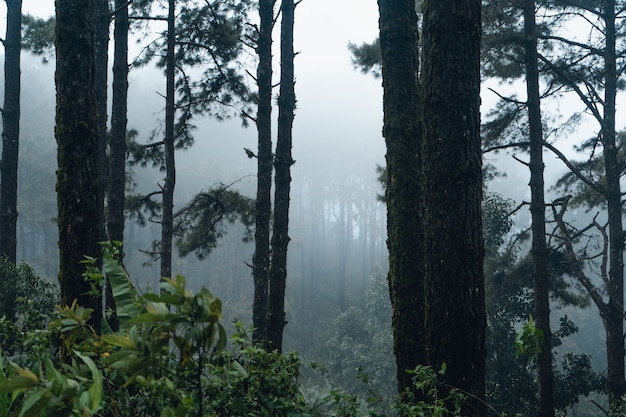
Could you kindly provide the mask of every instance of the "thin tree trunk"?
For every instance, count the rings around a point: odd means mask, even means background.
[[[176,0],[169,0],[168,5],[168,18],[166,68],[166,97],[165,130],[164,148],[165,158],[165,178],[162,193],[162,206],[161,263],[161,277],[171,278],[172,262],[173,228],[173,204],[175,183],[176,179],[175,162],[175,134],[174,130],[175,108],[175,42],[176,38],[175,33],[175,12]]]
[[[427,302],[427,321],[430,365],[437,369],[446,364],[440,396],[444,396],[450,387],[456,387],[471,395],[462,405],[461,416],[485,416],[485,333],[486,321],[484,299],[483,264],[483,246],[481,216],[482,182],[482,159],[480,139],[480,60],[481,0],[425,0],[424,5],[423,30],[423,55],[421,81],[422,129],[424,149],[425,251]]]
[[[524,31],[526,40],[525,53],[525,60],[530,149],[530,173],[532,232],[532,244],[531,251],[533,262],[534,305],[536,326],[543,334],[543,340],[540,351],[537,356],[537,388],[538,392],[537,415],[541,417],[555,417],[554,404],[552,357],[552,337],[550,323],[549,288],[548,253],[546,238],[544,189],[543,138],[540,101],[538,60],[537,55],[537,38],[535,16],[535,0],[526,0],[524,4]]]
[[[20,65],[22,0],[6,0],[7,14],[6,36],[4,41],[5,57],[4,70],[5,74],[4,87],[4,105],[2,109],[3,132],[2,137],[2,157],[0,165],[0,255],[4,255],[11,262],[16,263],[17,231],[17,189],[19,142],[20,118]],[[7,300],[6,306],[13,306],[13,302]],[[7,317],[12,317],[9,311]]]
[[[281,24],[281,69],[280,90],[278,100],[279,113],[278,118],[278,137],[274,164],[275,172],[274,223],[271,244],[270,284],[269,289],[268,334],[269,347],[273,350],[282,351],[283,330],[286,324],[284,306],[287,271],[287,251],[290,238],[288,232],[289,223],[290,189],[291,178],[290,169],[294,162],[291,155],[292,143],[292,130],[296,101],[295,95],[293,33],[295,9],[294,0],[283,0],[281,6],[282,15]]]
[[[275,0],[259,0],[259,10],[260,20],[257,50],[259,57],[257,72],[258,94],[258,109],[256,122],[258,133],[257,175],[257,196],[255,206],[255,252],[253,258],[254,297],[253,306],[253,322],[254,326],[253,339],[257,342],[265,343],[267,338],[268,300],[269,282],[270,248],[271,192],[272,172],[272,123],[271,118],[272,102],[272,31],[274,24],[274,10]]]
[[[128,76],[129,71],[128,62],[128,35],[129,25],[127,0],[116,0],[114,6],[116,11],[114,19],[114,51],[113,74],[112,103],[111,133],[109,163],[108,206],[107,228],[109,237],[112,241],[124,241],[124,217],[126,157]]]
[[[98,159],[98,124],[95,91],[95,56],[93,36],[94,1],[56,0],[56,123],[55,132],[58,148],[57,193],[60,261],[59,277],[62,305],[70,305],[76,300],[80,306],[94,309],[90,322],[96,331],[100,331],[102,314],[102,294],[92,292],[90,285],[83,277],[85,269],[81,263],[86,255],[97,259],[101,251],[98,244],[101,220],[99,204],[100,186],[100,167]]]
[[[392,322],[394,341],[394,353],[396,358],[398,391],[402,393],[409,388],[418,400],[423,394],[414,388],[411,374],[406,372],[427,363],[425,327],[423,244],[423,235],[420,133],[418,117],[418,27],[414,0],[378,0],[380,39],[382,63],[384,125],[383,132],[387,148],[386,161],[387,167],[386,188],[389,265],[388,277],[390,296],[393,311]]]
[[[601,128],[601,137],[605,167],[609,232],[609,283],[608,294],[609,298],[607,315],[604,319],[607,333],[607,386],[610,402],[617,401],[626,393],[625,378],[625,365],[624,360],[625,350],[623,324],[624,311],[623,307],[624,277],[623,279],[624,267],[623,255],[624,247],[624,238],[620,181],[621,173],[621,164],[616,143],[615,117],[616,109],[617,75],[616,53],[615,0],[605,0],[604,19],[605,23],[606,43],[604,51],[605,77],[604,122]]]
[[[115,13],[114,22],[114,52],[112,98],[111,133],[109,148],[109,160],[107,222],[108,239],[114,242],[123,242],[125,218],[124,212],[125,206],[126,152],[128,76],[129,71],[128,62],[128,33],[129,29],[128,4],[126,0],[116,0],[114,4]],[[107,292],[106,303],[107,310],[114,312],[109,319],[109,324],[114,330],[118,328],[118,323],[114,299],[108,290]],[[123,255],[123,246],[120,249]]]

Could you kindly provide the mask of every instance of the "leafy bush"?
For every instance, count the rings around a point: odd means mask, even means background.
[[[0,415],[25,417],[148,416],[172,417],[205,416],[259,417],[326,416],[346,417],[400,415],[457,415],[463,396],[454,390],[447,398],[438,398],[437,375],[429,367],[415,369],[415,383],[431,401],[408,404],[397,399],[382,411],[379,398],[362,398],[344,392],[329,385],[319,389],[304,389],[299,382],[300,362],[296,352],[284,355],[257,347],[249,340],[250,330],[239,322],[231,339],[232,347],[226,350],[227,337],[220,320],[222,303],[205,288],[194,294],[187,290],[185,278],[163,279],[160,293],[138,294],[119,260],[116,246],[106,246],[102,265],[115,298],[120,330],[115,332],[108,329],[97,331],[88,324],[93,311],[77,305],[58,307],[56,316],[45,330],[25,333],[24,342],[33,347],[24,362],[5,356],[0,360]],[[96,282],[104,282],[104,277],[95,267],[95,261],[90,259],[85,277]],[[50,340],[59,341],[62,349],[51,349]]]

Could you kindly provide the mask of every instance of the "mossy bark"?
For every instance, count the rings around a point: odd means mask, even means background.
[[[100,292],[92,293],[90,283],[84,279],[85,266],[80,263],[85,256],[98,257],[100,252],[98,245],[102,211],[99,206],[100,184],[100,167],[98,163],[98,124],[95,93],[95,70],[93,28],[94,0],[77,1],[71,0],[56,0],[56,30],[55,35],[56,57],[56,123],[55,132],[58,148],[57,192],[60,262],[59,279],[62,305],[70,305],[75,299],[81,306],[95,309],[90,320],[96,331],[100,330],[102,307],[102,298]]]
[[[484,301],[482,228],[481,221],[482,171],[480,133],[480,58],[481,0],[426,0],[424,4],[421,88],[425,211],[425,260],[428,342],[430,364],[437,369],[445,363],[447,368],[443,378],[442,396],[451,387],[456,387],[471,395],[463,405],[462,416],[484,416],[486,411],[483,400],[485,395],[485,331],[486,321]]]
[[[397,378],[399,393],[410,389],[418,399],[421,393],[413,389],[412,376],[406,371],[427,363],[425,329],[423,243],[423,215],[421,173],[421,156],[418,111],[418,26],[414,0],[379,0],[379,23],[382,64],[384,124],[383,131],[387,149],[386,158],[387,169],[386,186],[388,248],[389,254],[389,269],[388,276],[390,296],[393,310],[392,322],[394,338],[394,351],[397,367]]]

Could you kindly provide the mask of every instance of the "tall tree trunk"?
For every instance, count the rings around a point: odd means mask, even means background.
[[[162,193],[162,219],[161,254],[161,277],[171,278],[173,235],[173,204],[175,183],[176,179],[175,162],[175,134],[174,130],[175,114],[175,43],[176,39],[175,32],[175,12],[176,0],[168,0],[168,19],[166,65],[166,96],[164,149],[165,157],[165,178]]]
[[[480,135],[480,60],[481,0],[425,0],[424,5],[423,30],[423,59],[421,79],[421,95],[423,128],[425,199],[425,258],[427,299],[427,322],[430,364],[437,369],[446,363],[447,369],[443,377],[443,396],[450,385],[471,394],[460,411],[463,416],[484,416],[486,411],[484,403],[485,389],[485,333],[486,321],[484,301],[482,226],[481,222],[482,170]]]
[[[125,207],[126,150],[128,77],[129,70],[128,63],[128,33],[129,29],[128,4],[127,0],[116,0],[114,4],[115,13],[114,22],[114,52],[112,98],[111,133],[109,148],[109,166],[107,202],[107,227],[108,239],[115,242],[120,242],[124,241]],[[109,319],[109,324],[115,331],[119,324],[117,318],[114,297],[107,290],[106,307],[113,313]],[[123,255],[123,246],[121,250]]]
[[[267,324],[269,347],[273,350],[282,351],[283,330],[286,324],[284,306],[284,302],[287,272],[287,254],[289,239],[288,229],[289,223],[290,191],[291,176],[290,169],[294,162],[291,155],[292,143],[292,130],[296,101],[295,95],[293,33],[295,9],[294,0],[283,0],[281,6],[282,15],[281,24],[281,69],[280,88],[278,100],[279,113],[278,118],[278,137],[274,163],[275,175],[274,218],[271,242],[271,253],[268,320]]]
[[[7,13],[6,24],[6,36],[4,42],[5,55],[4,70],[5,74],[4,87],[4,105],[2,109],[3,132],[2,137],[2,157],[0,165],[0,254],[12,262],[16,263],[17,231],[17,189],[19,142],[20,116],[20,65],[22,0],[6,0]],[[6,305],[14,305],[8,299]]]
[[[129,26],[127,0],[116,0],[114,6],[115,10],[114,25],[114,51],[113,74],[112,103],[111,131],[109,159],[108,206],[107,229],[109,237],[112,241],[124,241],[124,227],[125,219],[124,215],[126,162],[127,106],[128,86],[128,34]]]
[[[532,244],[531,251],[533,262],[534,310],[536,326],[543,334],[543,341],[537,357],[537,388],[538,392],[537,415],[541,417],[555,417],[554,405],[552,356],[552,337],[550,323],[548,252],[546,239],[544,187],[543,136],[541,114],[537,49],[537,39],[535,15],[535,0],[524,0],[525,63],[528,117],[529,121],[530,159],[529,167],[530,173],[532,232]]]
[[[85,281],[83,275],[85,268],[80,262],[84,260],[84,256],[98,257],[100,252],[98,243],[101,222],[99,205],[100,185],[100,167],[98,159],[98,122],[95,92],[95,56],[93,35],[94,1],[56,0],[56,31],[55,35],[56,57],[56,123],[55,132],[58,148],[57,193],[60,261],[59,277],[62,305],[71,305],[75,299],[81,306],[94,309],[90,322],[96,331],[100,331],[102,308],[101,294],[91,292],[90,283]]]
[[[624,315],[623,303],[624,281],[624,263],[623,259],[624,241],[620,179],[622,170],[616,140],[615,120],[617,83],[615,8],[615,0],[604,0],[604,19],[605,23],[606,43],[604,50],[605,77],[604,120],[600,134],[603,147],[603,156],[605,164],[609,234],[609,278],[607,315],[603,319],[607,333],[607,371],[608,375],[607,386],[610,402],[618,400],[626,393],[625,378],[625,364],[624,359],[625,351],[623,323]]]
[[[101,221],[100,228],[100,241],[106,240],[105,227],[105,219],[104,206],[105,192],[107,184],[106,150],[107,142],[107,115],[108,109],[107,105],[108,93],[108,54],[109,32],[110,17],[109,4],[108,0],[94,0],[94,38],[95,60],[95,81],[96,85],[95,89],[98,123],[98,161],[100,173],[100,186],[98,198],[98,206],[101,211],[100,216]]]
[[[257,174],[257,195],[255,205],[255,252],[253,258],[254,299],[253,304],[253,321],[254,327],[253,338],[256,342],[267,341],[268,297],[269,283],[270,248],[271,193],[272,171],[272,123],[271,119],[272,105],[272,32],[274,25],[274,10],[275,0],[259,0],[259,11],[260,19],[257,49],[259,60],[257,71],[258,95],[258,109],[256,122],[258,134]]]
[[[418,399],[422,394],[413,387],[411,374],[406,373],[418,365],[427,363],[425,327],[423,244],[423,227],[420,137],[418,115],[418,26],[414,0],[378,0],[380,39],[382,63],[384,125],[383,130],[387,151],[386,155],[387,173],[386,181],[387,225],[389,260],[388,282],[393,313],[392,321],[399,393],[411,390]]]

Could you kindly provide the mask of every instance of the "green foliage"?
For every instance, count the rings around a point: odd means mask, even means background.
[[[370,278],[369,287],[366,296],[366,304],[365,309],[353,306],[340,314],[334,322],[334,333],[327,343],[329,357],[326,363],[331,380],[343,387],[350,394],[365,397],[378,396],[390,400],[396,390],[396,368],[392,353],[393,339],[391,328],[391,307],[388,294],[388,286],[385,274],[381,268],[377,268]]]
[[[36,55],[41,56],[44,63],[54,56],[54,37],[56,20],[53,16],[47,19],[42,19],[28,14],[22,15],[22,48],[31,52]]]
[[[3,257],[0,261],[0,274],[3,278],[0,282],[0,311],[3,315],[0,319],[0,347],[5,354],[12,355],[27,353],[31,354],[47,343],[49,336],[43,331],[55,310],[55,305],[60,302],[60,297],[57,287],[52,283],[40,278],[28,264],[24,262],[17,266]]]
[[[348,48],[352,56],[352,63],[355,68],[360,70],[363,73],[371,73],[375,78],[380,78],[382,74],[381,64],[382,60],[381,54],[380,41],[378,38],[370,43],[363,43],[359,45],[352,43],[348,43]]]
[[[537,355],[542,352],[541,347],[544,337],[543,332],[535,326],[534,318],[530,315],[527,322],[523,325],[521,330],[518,334],[515,341],[516,349],[516,355],[523,357],[531,357],[536,359]]]
[[[251,232],[249,228],[254,224],[253,201],[236,191],[230,190],[228,185],[219,184],[210,188],[207,192],[201,192],[195,195],[189,203],[175,214],[174,234],[177,236],[176,241],[180,256],[186,256],[193,251],[199,259],[205,258],[216,246],[218,241],[227,232],[227,224],[232,224],[239,220],[248,230],[245,239],[250,239]]]

